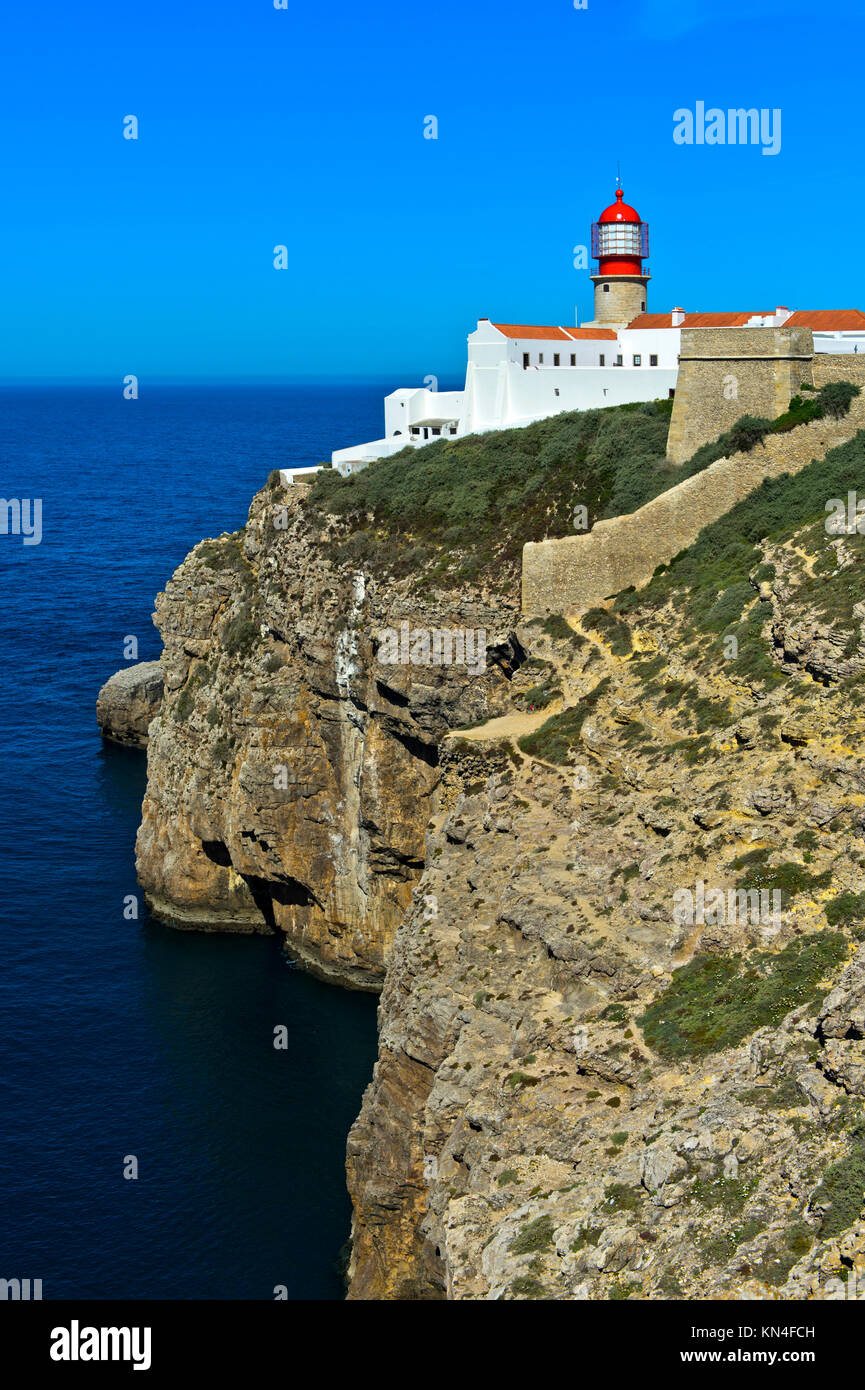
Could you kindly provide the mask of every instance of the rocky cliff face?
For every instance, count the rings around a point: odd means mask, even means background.
[[[381,1004],[379,1061],[349,1142],[348,1174],[355,1210],[352,1298],[843,1298],[865,1267],[865,1029],[860,1018],[865,961],[865,774],[862,763],[862,541],[838,543],[816,528],[764,549],[739,604],[754,640],[728,660],[720,637],[690,628],[681,594],[659,609],[634,600],[627,621],[596,609],[572,636],[560,622],[518,630],[549,695],[560,690],[566,706],[544,730],[525,712],[447,743],[431,818],[425,870],[395,942]],[[770,665],[755,675],[758,649]]]
[[[163,639],[164,704],[150,730],[148,784],[137,848],[138,873],[153,911],[177,927],[284,932],[288,951],[319,974],[359,988],[379,988],[395,930],[422,870],[429,798],[438,778],[438,742],[447,730],[497,713],[520,655],[512,641],[513,608],[480,591],[452,601],[417,592],[416,579],[385,587],[332,554],[329,532],[303,520],[301,501],[306,489],[267,488],[254,499],[245,531],[198,545],[157,599],[155,620]],[[406,624],[416,628],[482,627],[487,633],[487,667],[478,678],[467,679],[464,667],[383,664],[376,659],[377,633]]]
[[[138,846],[139,872],[152,906],[178,926],[283,932],[288,950],[325,977],[366,989],[382,985],[379,1059],[349,1140],[347,1171],[354,1212],[349,1298],[832,1298],[865,1269],[865,1023],[865,852],[863,539],[801,525],[751,548],[748,517],[677,582],[676,565],[639,596],[575,617],[519,622],[513,573],[497,585],[438,590],[434,574],[388,579],[304,506],[304,490],[267,488],[254,499],[245,531],[197,546],[158,598],[156,618],[164,639],[165,702],[149,733],[148,788]],[[485,628],[486,669],[385,663],[381,633],[408,628]]]

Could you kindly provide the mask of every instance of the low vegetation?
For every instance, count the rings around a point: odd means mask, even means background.
[[[318,474],[304,505],[320,522],[332,517],[336,523],[330,544],[337,555],[404,575],[420,568],[442,584],[463,582],[495,567],[517,575],[525,542],[575,533],[574,507],[585,507],[588,526],[620,505],[614,500],[625,485],[663,465],[671,402],[656,402],[561,414],[520,428],[439,440],[417,451],[410,447],[347,479],[330,469]],[[673,468],[666,486],[676,479]]]
[[[578,744],[583,724],[596,707],[610,685],[610,678],[603,678],[594,689],[575,704],[550,717],[536,730],[518,739],[518,746],[521,751],[539,759],[559,765],[568,763],[571,750]]]
[[[638,1020],[647,1045],[664,1058],[699,1057],[737,1045],[760,1027],[777,1025],[788,1012],[802,1004],[819,1002],[825,990],[820,987],[827,973],[846,959],[847,945],[844,935],[825,931],[797,938],[780,952],[754,952],[749,955],[699,955],[673,973],[671,983]]]
[[[839,569],[839,556],[825,527],[829,499],[846,499],[848,492],[865,493],[865,430],[795,474],[769,478],[718,520],[704,528],[694,544],[659,569],[644,590],[622,592],[613,605],[620,616],[655,615],[673,599],[684,621],[684,641],[705,634],[737,638],[736,674],[769,688],[784,682],[786,677],[769,655],[764,631],[772,606],[758,597],[758,584],[774,577],[774,569],[763,562],[762,542],[782,543],[801,531],[796,543],[817,554],[811,573],[804,573],[797,594],[801,605],[812,607],[819,619],[859,631],[852,610],[865,596],[865,537],[855,534],[843,536],[850,563]]]

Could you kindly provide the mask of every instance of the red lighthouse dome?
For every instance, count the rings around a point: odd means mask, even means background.
[[[616,201],[605,209],[592,227],[592,254],[599,262],[598,274],[605,277],[627,275],[644,275],[642,260],[649,255],[648,238],[648,224],[644,223],[635,209],[624,202],[623,189],[617,188]]]
[[[609,222],[622,221],[633,223],[640,223],[641,219],[635,209],[624,203],[624,196],[623,189],[619,188],[616,192],[616,201],[605,209],[601,214],[598,220],[600,224]]]

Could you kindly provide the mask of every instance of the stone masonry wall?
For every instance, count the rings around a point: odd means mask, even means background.
[[[607,277],[593,276],[594,292],[595,324],[609,326],[626,325],[644,310],[647,302],[647,279],[636,277],[613,276]],[[610,287],[606,292],[603,288],[605,284]]]
[[[763,446],[721,460],[655,498],[635,513],[597,523],[590,533],[524,545],[522,565],[522,609],[525,617],[559,613],[579,615],[631,585],[641,588],[652,576],[656,568],[693,543],[702,528],[720,517],[768,476],[794,473],[865,427],[865,395],[853,400],[849,414],[840,420],[817,420],[786,433],[768,436]]]
[[[813,336],[809,329],[762,328],[683,329],[676,392],[667,447],[668,458],[683,463],[703,444],[715,439],[745,414],[773,419],[785,411],[802,382],[812,383]]]
[[[813,360],[813,384],[818,389],[831,381],[845,380],[865,388],[865,354],[833,354],[815,353]]]

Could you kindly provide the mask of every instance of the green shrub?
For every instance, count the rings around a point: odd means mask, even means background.
[[[634,1212],[641,1207],[641,1190],[620,1182],[612,1184],[605,1189],[604,1198],[604,1206],[610,1210]]]
[[[424,547],[427,567],[442,585],[471,581],[484,571],[502,567],[518,574],[523,545],[528,541],[574,534],[574,506],[585,505],[590,526],[605,511],[619,479],[632,474],[635,459],[664,460],[669,419],[667,406],[649,404],[638,409],[624,407],[564,413],[520,428],[439,440],[419,450],[409,448],[347,479],[332,471],[317,474],[303,505],[314,518],[335,517],[338,533],[334,548],[338,559],[350,535],[368,563],[401,575],[417,567],[417,547]]]
[[[215,742],[212,752],[213,760],[217,763],[223,765],[227,765],[232,758],[234,746],[233,741],[227,737],[222,737]]]
[[[508,1247],[510,1252],[518,1255],[543,1252],[552,1248],[554,1232],[552,1218],[546,1214],[526,1224],[511,1240]]]
[[[825,904],[825,911],[827,919],[830,925],[835,926],[861,922],[865,917],[865,893],[857,894],[849,891],[845,891]]]
[[[762,1026],[776,1026],[793,1007],[817,1001],[818,984],[828,972],[846,958],[846,939],[839,933],[822,932],[795,939],[782,952],[756,952],[747,957],[732,955],[698,956],[674,972],[670,984],[638,1019],[647,1045],[664,1058],[699,1057],[734,1046]]]
[[[821,874],[811,874],[805,866],[792,862],[785,862],[777,866],[764,865],[759,875],[751,872],[737,884],[737,888],[748,890],[780,891],[782,907],[787,905],[791,899],[803,893],[813,894],[816,890],[827,887],[832,881],[832,872],[830,868]]]
[[[230,655],[248,655],[260,638],[259,624],[253,619],[251,604],[244,603],[235,617],[224,626],[222,633],[222,641],[224,649]]]
[[[765,1223],[758,1219],[749,1218],[740,1225],[731,1227],[714,1236],[708,1238],[700,1242],[701,1253],[709,1265],[723,1264],[733,1257],[739,1245],[754,1239],[765,1227]]]
[[[601,607],[596,607],[586,611],[581,620],[583,627],[598,634],[610,646],[612,654],[618,656],[627,656],[632,650],[632,639],[629,627],[616,614]]]
[[[195,702],[193,692],[188,683],[181,691],[175,702],[174,709],[174,716],[177,721],[181,722],[185,722],[191,713]]]
[[[819,398],[823,413],[834,418],[839,418],[849,413],[850,406],[853,399],[861,394],[861,387],[845,381],[828,382],[819,390]]]
[[[562,615],[550,615],[541,624],[542,631],[553,640],[568,641],[576,646],[585,645],[586,639],[579,633],[574,630]]]
[[[550,717],[536,730],[518,740],[520,750],[534,757],[559,765],[567,763],[571,749],[578,743],[582,725],[595,708],[610,684],[609,677],[604,677],[595,688],[574,705]]]
[[[775,1287],[781,1287],[786,1281],[793,1266],[807,1254],[814,1242],[814,1232],[802,1221],[793,1224],[766,1247],[759,1261],[754,1267],[754,1273],[765,1282]]]
[[[726,588],[719,596],[708,612],[704,621],[704,626],[708,631],[722,632],[729,626],[740,619],[744,607],[756,598],[755,592],[749,581],[741,581]]]
[[[847,1155],[828,1168],[821,1184],[812,1196],[811,1203],[812,1208],[823,1209],[820,1230],[820,1239],[827,1239],[837,1236],[850,1227],[860,1216],[865,1198],[865,1125],[859,1123],[850,1134],[850,1147]]]
[[[543,1299],[551,1297],[544,1285],[533,1275],[526,1274],[518,1276],[511,1282],[509,1289],[515,1296],[528,1299]]]
[[[571,1252],[576,1253],[585,1248],[591,1246],[596,1246],[600,1237],[603,1232],[603,1226],[592,1227],[587,1225],[581,1227],[577,1235],[570,1245]]]

